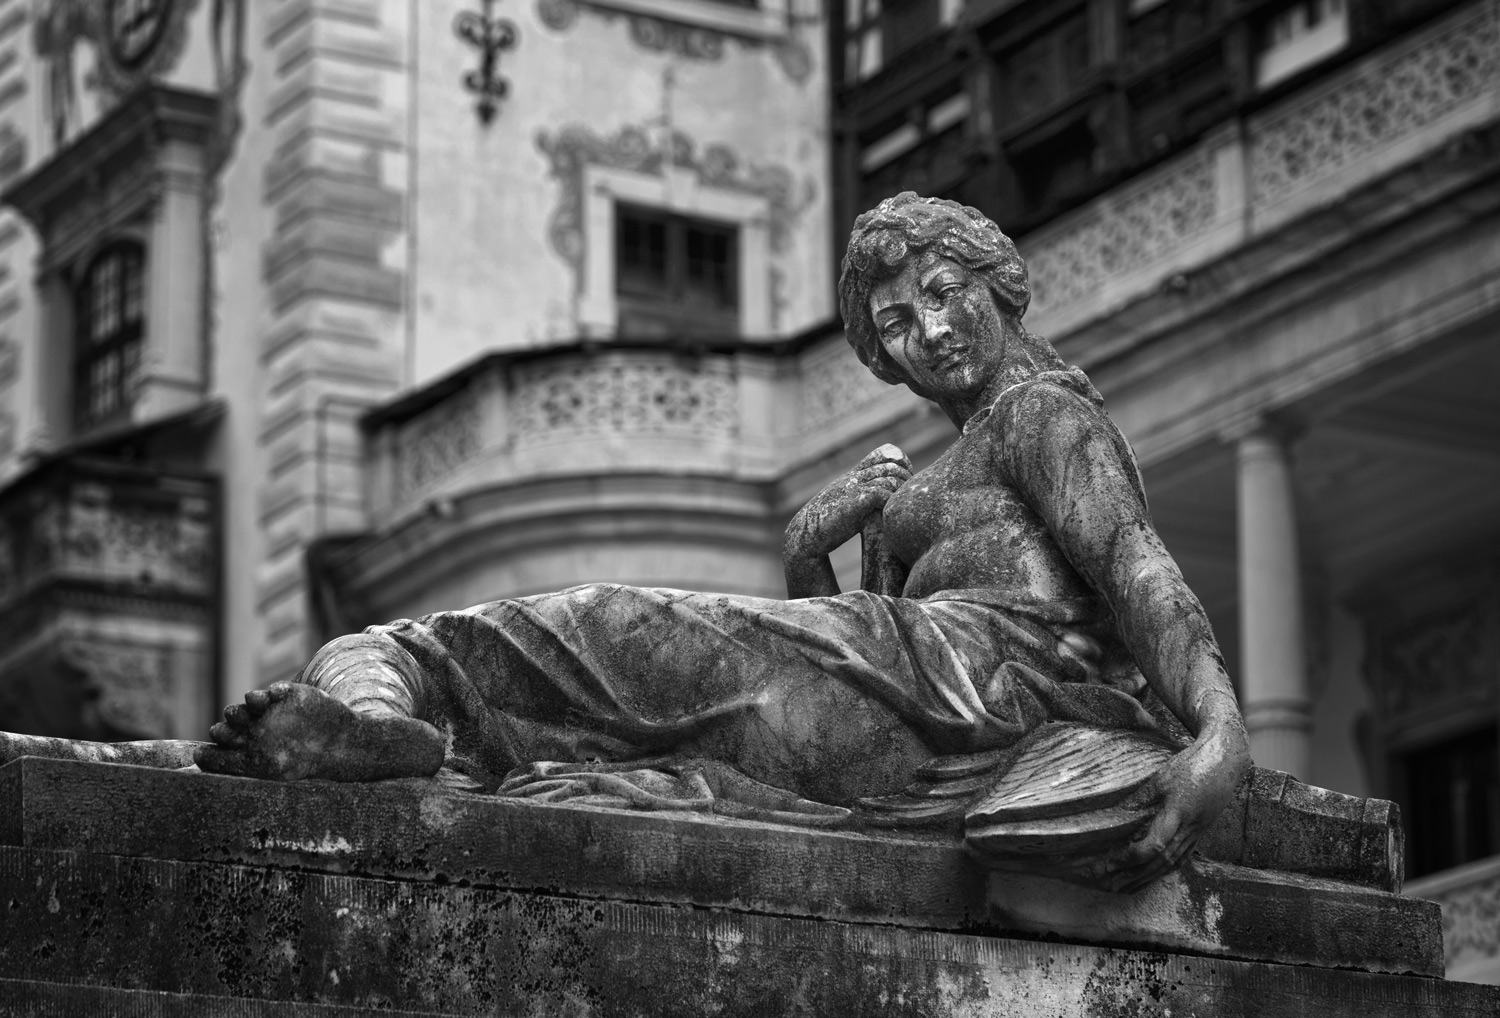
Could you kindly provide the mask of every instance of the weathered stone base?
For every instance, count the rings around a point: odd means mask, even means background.
[[[1006,911],[1042,916],[1056,885],[991,887],[950,845],[687,818],[499,802],[408,781],[358,789],[316,784],[282,785],[117,766],[22,760],[0,773],[0,1013],[20,1015],[336,1015],[362,1008],[426,1014],[629,1015],[1347,1015],[1360,1017],[1500,1014],[1500,990],[1417,975],[1242,960],[1236,953],[1286,954],[1320,942],[1331,954],[1370,955],[1386,969],[1431,970],[1434,911],[1428,905],[1376,892],[1281,881],[1264,892],[1275,922],[1257,928],[1258,945],[1222,917],[1249,914],[1257,892],[1251,870],[1197,869],[1165,897],[1115,902],[1116,916],[1136,915],[1163,939],[1206,937],[1195,952],[1114,948],[1008,932]],[[1380,949],[1358,924],[1373,921],[1409,942]],[[1301,929],[1276,942],[1300,899]],[[1059,906],[1078,915],[1103,907],[1076,899]],[[1341,893],[1354,895],[1330,918],[1326,903]]]

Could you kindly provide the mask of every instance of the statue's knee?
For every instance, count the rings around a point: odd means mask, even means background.
[[[359,633],[340,636],[324,644],[303,669],[295,681],[326,689],[337,683],[340,678],[356,673],[373,671],[380,672],[392,670],[393,658],[400,651],[388,637],[381,634]]]

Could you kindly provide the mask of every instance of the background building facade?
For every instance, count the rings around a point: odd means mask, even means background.
[[[10,209],[0,226],[0,608],[13,639],[0,655],[0,728],[106,738],[199,734],[222,702],[294,672],[323,639],[374,622],[597,579],[784,596],[778,546],[787,518],[821,485],[884,440],[929,463],[955,436],[936,409],[868,377],[844,344],[833,302],[836,259],[855,213],[904,188],[978,205],[1018,239],[1035,291],[1027,323],[1089,372],[1139,455],[1157,526],[1210,613],[1241,694],[1257,760],[1321,785],[1402,802],[1417,889],[1445,901],[1452,975],[1500,979],[1500,86],[1500,3],[1484,0],[834,0],[266,0],[12,0],[0,3],[0,168]],[[837,555],[846,586],[858,581],[857,541]]]

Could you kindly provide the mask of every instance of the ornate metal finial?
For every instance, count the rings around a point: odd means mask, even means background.
[[[470,11],[460,12],[455,21],[455,31],[460,38],[480,50],[482,63],[478,69],[466,72],[462,79],[465,88],[478,96],[477,111],[482,123],[489,124],[498,111],[498,101],[507,95],[508,82],[497,74],[498,57],[501,51],[511,48],[518,38],[518,31],[514,23],[507,19],[494,17],[492,11],[495,0],[483,0],[483,14]]]

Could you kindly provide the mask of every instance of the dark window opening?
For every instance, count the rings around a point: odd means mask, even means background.
[[[1495,725],[1485,729],[1405,754],[1400,760],[1406,794],[1403,805],[1409,877],[1416,877],[1500,853],[1500,742]]]
[[[75,417],[80,430],[95,427],[127,414],[140,365],[145,323],[145,301],[144,248],[136,242],[120,241],[104,249],[89,264],[75,289]]]
[[[1012,163],[1021,189],[1024,206],[1030,214],[1039,215],[1060,211],[1090,193],[1098,181],[1094,165],[1097,145],[1095,137],[1081,118],[1051,137],[1012,157]]]
[[[623,336],[709,335],[737,333],[739,317],[738,276],[738,231],[735,227],[623,205],[616,210],[616,286],[619,305],[619,334]]]

